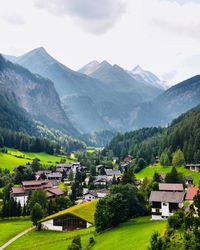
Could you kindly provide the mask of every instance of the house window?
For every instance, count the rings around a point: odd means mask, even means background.
[[[168,204],[167,203],[163,203],[163,206],[167,206]]]

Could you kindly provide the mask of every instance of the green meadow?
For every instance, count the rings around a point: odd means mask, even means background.
[[[10,239],[32,226],[32,223],[29,218],[19,218],[15,219],[4,219],[0,220],[0,246],[1,246],[5,243]]]
[[[60,163],[61,160],[66,160],[64,161],[68,162],[76,160],[65,156],[50,155],[46,153],[42,152],[37,153],[31,152],[22,152],[18,150],[14,149],[8,148],[8,154],[0,152],[0,167],[3,169],[8,169],[11,171],[17,166],[26,164],[30,162],[35,158],[37,158],[39,159],[41,164],[45,166],[56,165],[54,164]]]
[[[155,172],[160,173],[167,173],[171,171],[172,167],[173,166],[167,166],[169,167],[163,166],[162,166],[159,164],[154,164],[156,165],[151,165],[145,168],[138,173],[135,174],[137,179],[144,179],[146,177],[152,179]],[[200,179],[200,173],[192,171],[191,171],[183,166],[179,167],[177,167],[177,171],[182,173],[186,176],[192,176],[194,179],[194,183],[197,184],[199,183]]]
[[[150,239],[152,234],[155,230],[159,231],[160,233],[164,232],[166,221],[161,221],[155,222],[151,221],[149,216],[146,216],[131,220],[115,228],[95,236],[94,227],[86,229],[69,232],[42,231],[32,231],[23,236],[10,245],[7,249],[10,250],[47,250],[66,250],[71,241],[74,236],[79,234],[81,237],[82,249],[88,249],[89,237],[94,237],[95,241],[94,246],[90,249],[95,250],[114,250],[118,249],[123,250],[133,250],[131,249],[145,250],[148,248]]]

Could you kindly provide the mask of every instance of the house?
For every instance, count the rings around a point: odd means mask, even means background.
[[[90,201],[98,199],[98,195],[97,195],[96,191],[92,190],[89,190],[85,195],[84,193],[84,198],[86,201]]]
[[[23,206],[27,203],[28,198],[28,194],[24,189],[23,187],[12,187],[11,190],[10,195],[13,199],[14,197],[14,200],[20,203],[22,207]]]
[[[20,202],[21,206],[24,206],[27,202],[29,191],[40,190],[38,189],[43,189],[47,191],[47,197],[50,198],[54,198],[58,196],[63,195],[64,193],[60,188],[54,187],[53,186],[51,181],[47,180],[35,180],[31,181],[23,181],[21,187],[12,187],[10,193],[10,197],[12,197],[18,202]]]
[[[191,171],[200,172],[200,164],[188,164],[187,163],[186,168],[189,168]]]
[[[195,179],[191,176],[187,176],[185,177],[186,183],[187,186],[193,185],[193,180]]]
[[[105,170],[106,176],[109,177],[114,177],[115,176],[117,178],[121,176],[121,171],[120,170],[106,169]]]
[[[70,164],[66,164],[62,163],[56,166],[56,172],[61,172],[62,173],[64,172],[69,173],[67,172],[71,170],[71,165]]]
[[[107,176],[105,175],[99,175],[95,177],[94,185],[97,186],[106,186],[107,182]]]
[[[133,156],[129,155],[128,155],[124,158],[124,162],[128,163],[132,161],[133,160]]]
[[[109,192],[107,189],[101,189],[97,190],[88,190],[88,192],[84,194],[84,198],[86,201],[90,201],[105,197]]]
[[[41,220],[39,223],[42,229],[58,231],[70,231],[78,229],[87,228],[93,225],[94,223],[94,215],[97,201],[90,201],[92,202],[87,202],[77,205],[71,207],[54,214],[47,217]]]
[[[42,171],[38,171],[35,173],[35,177],[37,181],[38,180],[42,177],[41,176],[45,177],[46,180],[47,173],[48,174],[52,173],[52,171],[46,170],[40,170]]]
[[[61,189],[57,187],[52,187],[54,188],[47,189],[47,198],[54,198],[59,197],[64,195],[64,191]]]
[[[160,220],[165,219],[172,215],[178,209],[183,207],[183,203],[185,195],[185,192],[182,184],[174,183],[159,183],[159,191],[152,191],[150,195],[149,202],[151,203],[152,209],[152,220]]]
[[[190,186],[187,191],[185,200],[189,201],[190,204],[194,203],[193,202],[193,198],[198,194],[199,190],[199,189],[194,186]]]
[[[62,179],[62,173],[58,172],[51,172],[53,173],[48,173],[46,176],[48,181],[49,180],[56,180],[60,182]]]
[[[162,191],[168,191],[179,192],[183,192],[184,190],[183,184],[179,183],[159,183],[159,190]]]

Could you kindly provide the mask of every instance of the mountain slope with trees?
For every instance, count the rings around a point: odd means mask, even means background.
[[[195,108],[182,115],[178,118],[174,120],[169,127],[165,128],[149,128],[137,130],[133,132],[129,132],[122,135],[120,134],[113,138],[110,143],[106,150],[111,150],[115,156],[123,157],[128,154],[130,154],[137,158],[144,158],[147,163],[151,163],[151,161],[154,161],[156,156],[161,156],[163,152],[167,154],[170,162],[172,162],[172,157],[175,152],[179,149],[182,151],[186,162],[189,163],[196,163],[200,162],[200,105]]]

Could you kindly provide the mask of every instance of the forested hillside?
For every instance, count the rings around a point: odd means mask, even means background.
[[[157,156],[161,156],[164,151],[168,156],[171,161],[172,155],[179,147],[183,152],[187,163],[196,163],[200,161],[200,106],[197,107],[189,111],[173,121],[169,127],[161,129],[162,128],[149,128],[137,130],[133,132],[129,132],[122,135],[120,134],[113,138],[106,150],[112,150],[113,154],[116,156],[124,157],[126,154],[130,154],[137,158],[141,157],[145,159],[148,164]]]

